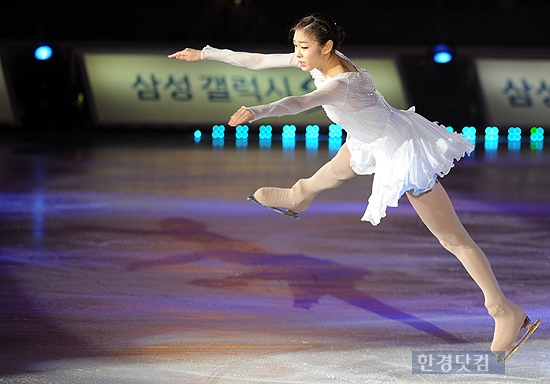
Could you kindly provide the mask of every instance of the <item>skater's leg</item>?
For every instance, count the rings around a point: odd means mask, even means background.
[[[290,188],[282,188],[264,187],[257,190],[253,195],[254,199],[265,206],[286,208],[294,212],[300,212],[308,208],[315,196],[320,192],[327,189],[335,188],[343,182],[356,176],[350,165],[350,159],[351,155],[345,143],[337,153],[335,157],[318,170],[314,175],[307,179],[300,179]]]
[[[441,184],[437,183],[432,190],[419,196],[414,196],[408,192],[407,195],[412,205],[429,230],[434,234],[443,246],[457,257],[483,292],[486,306],[490,314],[495,320],[495,332],[491,349],[497,355],[507,350],[514,342],[525,319],[525,313],[518,305],[506,299],[500,288],[485,254],[471,238],[459,220],[447,194]]]
[[[491,304],[504,296],[495,278],[489,263],[484,253],[469,235],[458,218],[450,200],[441,184],[437,183],[433,190],[417,196],[407,193],[409,200],[423,222],[441,243],[443,247],[455,255],[461,262],[465,268],[481,289],[485,297],[485,304]]]

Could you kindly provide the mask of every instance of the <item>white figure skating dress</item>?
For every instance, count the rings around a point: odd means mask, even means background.
[[[247,107],[254,115],[253,121],[270,116],[293,115],[321,105],[330,120],[342,127],[347,133],[346,142],[351,154],[350,165],[355,173],[363,175],[374,174],[371,196],[362,219],[377,225],[386,214],[386,207],[396,207],[401,196],[408,190],[417,195],[432,189],[438,176],[442,177],[450,171],[455,161],[474,150],[474,144],[459,134],[447,131],[445,127],[426,119],[411,108],[405,111],[392,107],[375,88],[372,76],[367,70],[356,67],[347,57],[337,51],[339,56],[353,65],[358,72],[348,72],[327,78],[317,69],[310,71],[317,89],[305,95],[287,97],[269,104]],[[283,67],[300,67],[295,54],[259,54],[216,49],[207,45],[202,51],[202,59],[219,61],[252,69],[263,69]]]

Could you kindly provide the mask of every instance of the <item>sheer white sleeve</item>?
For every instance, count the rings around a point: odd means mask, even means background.
[[[250,69],[257,70],[273,68],[292,67],[299,67],[298,61],[294,53],[282,54],[267,54],[240,52],[236,52],[226,49],[217,49],[207,45],[201,52],[201,60],[212,60],[224,62],[236,66],[244,67]]]
[[[340,79],[338,80],[330,81],[321,88],[304,95],[298,96],[290,96],[268,104],[249,107],[245,107],[253,113],[254,117],[250,122],[267,117],[276,117],[288,115],[294,115],[318,106],[327,105],[331,105],[337,107],[342,107],[345,102],[347,93],[348,83],[346,79]]]

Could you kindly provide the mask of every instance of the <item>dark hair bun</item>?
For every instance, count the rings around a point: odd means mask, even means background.
[[[329,16],[321,13],[314,13],[303,18],[299,21],[296,24],[290,31],[291,35],[295,33],[298,30],[303,30],[311,33],[313,39],[321,45],[326,44],[329,40],[333,40],[335,50],[343,43],[346,34],[343,28],[335,23],[333,19]]]

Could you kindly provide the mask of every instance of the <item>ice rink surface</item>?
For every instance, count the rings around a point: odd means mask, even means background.
[[[503,143],[497,153],[477,149],[472,157],[459,162],[443,182],[465,227],[487,254],[504,292],[523,307],[532,320],[542,319],[542,325],[505,366],[504,374],[476,372],[472,363],[468,374],[413,374],[413,352],[462,355],[488,353],[494,324],[484,307],[482,294],[454,257],[445,251],[423,225],[404,196],[377,227],[360,220],[370,193],[371,176],[356,177],[334,190],[323,192],[297,221],[245,201],[247,195],[264,185],[287,187],[312,173],[333,155],[322,141],[314,151],[299,143],[291,150],[275,142],[268,148],[259,148],[257,141],[240,148],[232,141],[214,147],[207,140],[195,145],[179,136],[143,137],[111,137],[77,143],[4,141],[0,146],[0,383],[301,383],[547,383],[550,379],[550,152],[546,148],[534,150],[525,142],[519,151],[509,151]]]

